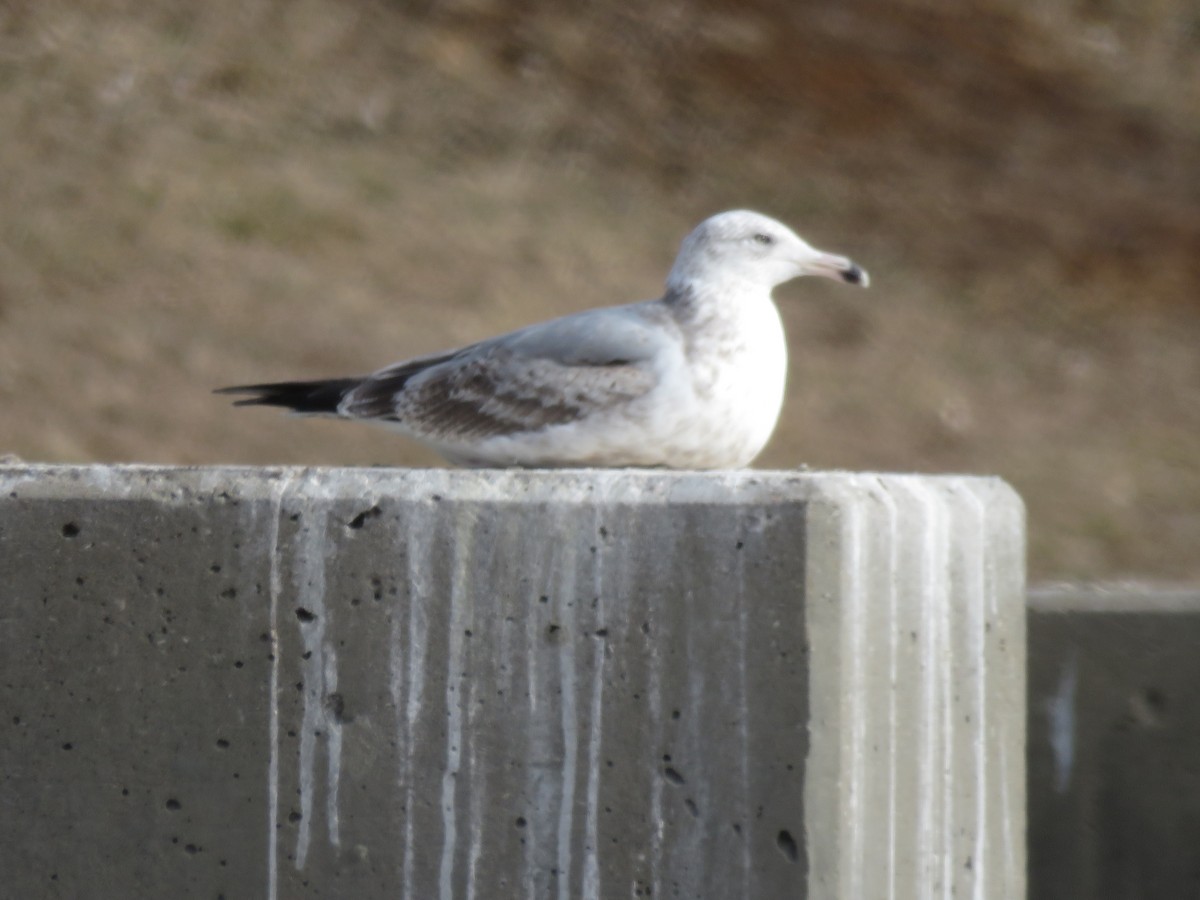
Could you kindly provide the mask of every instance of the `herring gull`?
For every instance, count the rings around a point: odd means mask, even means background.
[[[787,355],[784,331],[771,291],[778,285],[803,275],[819,275],[866,287],[868,274],[850,259],[815,249],[783,224],[753,211],[728,211],[705,220],[684,239],[660,299],[570,314],[464,347],[393,364],[368,376],[234,386],[217,392],[250,395],[235,404],[277,406],[304,415],[322,415],[379,423],[427,445],[455,464],[482,467],[660,467],[704,469],[745,467],[760,453],[775,428],[784,395]]]

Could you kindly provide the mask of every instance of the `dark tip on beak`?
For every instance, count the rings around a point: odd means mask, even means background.
[[[856,264],[851,263],[850,266],[841,273],[842,280],[848,283],[865,287],[869,284],[869,277],[865,270]]]

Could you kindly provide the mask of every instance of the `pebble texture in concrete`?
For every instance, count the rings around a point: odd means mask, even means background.
[[[548,898],[1022,897],[1024,888],[1024,717],[1023,522],[1020,501],[998,480],[783,473],[511,472],[0,467],[0,695],[6,735],[0,747],[0,869],[13,896]]]

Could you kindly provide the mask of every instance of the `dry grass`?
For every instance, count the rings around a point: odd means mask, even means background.
[[[232,410],[207,390],[234,381],[355,372],[572,309],[656,294],[681,234],[706,213],[746,205],[779,215],[820,245],[856,255],[876,281],[866,295],[806,282],[781,291],[793,349],[792,383],[781,429],[760,465],[997,472],[1016,484],[1030,505],[1033,573],[1040,577],[1135,575],[1168,578],[1200,577],[1200,302],[1200,21],[1189,3],[1029,5],[1012,2],[697,3],[655,6],[650,14],[594,5],[568,15],[552,4],[269,3],[9,3],[0,20],[0,450],[45,460],[432,464],[429,454],[369,429]]]

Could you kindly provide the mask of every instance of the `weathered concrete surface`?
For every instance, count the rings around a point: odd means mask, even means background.
[[[1083,897],[1105,900],[1148,900],[1200,897],[1200,705],[1195,701],[1200,680],[1200,588],[1172,590],[1135,585],[1045,587],[1032,593],[1029,621],[1030,663],[1029,704],[1029,807],[1030,897],[1036,900]]]
[[[997,480],[782,473],[507,472],[0,467],[0,689],[6,733],[0,748],[0,871],[12,896],[693,898],[1021,897],[1024,889],[1024,622],[1021,503]]]

